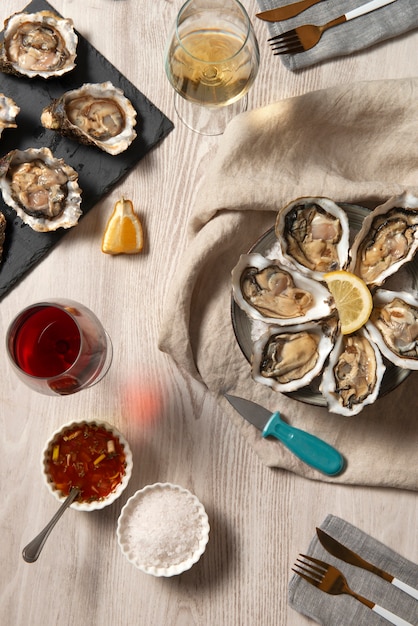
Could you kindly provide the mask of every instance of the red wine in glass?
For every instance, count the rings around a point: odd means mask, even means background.
[[[96,316],[84,306],[70,300],[57,300],[39,303],[31,306],[20,313],[10,326],[7,335],[7,345],[9,356],[20,378],[33,389],[48,394],[67,395],[88,387],[97,382],[103,377],[109,368],[112,356],[112,349],[110,339]]]

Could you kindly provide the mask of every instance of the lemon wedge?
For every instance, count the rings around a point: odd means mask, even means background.
[[[142,251],[144,243],[144,238],[142,225],[137,215],[135,214],[132,202],[123,198],[115,204],[113,212],[107,224],[102,241],[102,252],[113,255],[122,254],[134,254]]]
[[[347,271],[339,270],[325,274],[324,278],[330,291],[334,298],[341,324],[341,330],[342,334],[349,334],[354,332],[360,328],[368,321],[373,305],[372,297],[369,289],[362,279]]]

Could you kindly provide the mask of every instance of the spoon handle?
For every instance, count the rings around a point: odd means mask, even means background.
[[[23,548],[22,554],[23,558],[26,562],[31,563],[36,561],[50,533],[64,512],[71,504],[81,491],[78,487],[73,487],[66,499],[47,525],[45,527],[27,546]]]

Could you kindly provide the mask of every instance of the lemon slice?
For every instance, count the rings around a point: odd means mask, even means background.
[[[362,279],[351,273],[346,271],[341,270],[327,273],[324,277],[328,287],[334,298],[341,324],[341,330],[342,334],[349,334],[354,332],[363,326],[369,318],[373,304],[371,294],[367,286]]]
[[[112,214],[107,224],[102,241],[102,252],[113,255],[122,254],[134,254],[139,252],[143,249],[144,239],[142,226],[140,220],[134,211],[132,202],[123,198],[116,203]]]

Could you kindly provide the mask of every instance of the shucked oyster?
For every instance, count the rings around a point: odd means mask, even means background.
[[[88,145],[95,145],[105,152],[115,155],[120,153],[127,149],[136,136],[135,127],[137,114],[131,103],[124,95],[121,89],[114,87],[111,82],[97,83],[87,83],[78,89],[66,92],[43,110],[41,117],[41,122],[45,128],[52,129]]]
[[[393,292],[383,289],[378,289],[373,297],[374,305],[370,319],[367,325],[369,333],[385,357],[397,366],[413,370],[418,370],[418,298],[407,292]]]
[[[301,198],[294,201],[279,211],[276,219],[275,232],[280,245],[280,258],[288,267],[295,267],[304,274],[317,280],[321,280],[324,273],[335,270],[344,269],[348,261],[349,239],[349,225],[346,213],[334,202],[327,198]]]
[[[325,362],[334,344],[336,325],[336,321],[332,319],[321,324],[310,323],[284,327],[272,326],[253,344],[252,369],[252,375],[254,380],[281,392],[290,392],[306,386],[321,372]]]
[[[348,416],[358,414],[365,405],[373,403],[377,398],[385,369],[382,358],[379,351],[364,328],[350,335],[340,336],[337,340],[334,348],[330,355],[329,361],[324,371],[320,386],[320,390],[327,401],[328,407],[330,412]]]
[[[6,96],[2,93],[0,93],[0,137],[4,128],[16,128],[15,118],[21,110],[12,99]]]
[[[31,78],[38,76],[45,78],[62,75],[75,67],[76,50],[78,39],[74,31],[72,20],[60,18],[50,11],[41,11],[36,13],[16,13],[8,18],[4,24],[4,40],[0,45],[0,70],[4,72]]]
[[[232,284],[234,298],[239,307],[253,319],[258,319],[267,323],[273,323],[279,325],[289,325],[328,317],[334,310],[333,298],[327,288],[315,281],[295,271],[291,273],[276,260],[272,260],[256,253],[241,256],[239,262],[232,271]]]
[[[78,184],[78,176],[76,171],[62,160],[55,158],[48,148],[41,149],[15,150],[8,153],[0,162],[0,185],[5,203],[16,211],[19,217],[34,230],[40,232],[52,231],[61,228],[70,228],[76,224],[82,212],[80,207],[81,201],[81,190]]]
[[[393,274],[405,263],[412,259],[418,247],[418,198],[407,192],[400,196],[391,198],[387,202],[373,210],[364,220],[361,229],[355,238],[351,252],[352,259],[350,265],[350,270],[355,273],[368,284],[381,285],[387,277]]]

